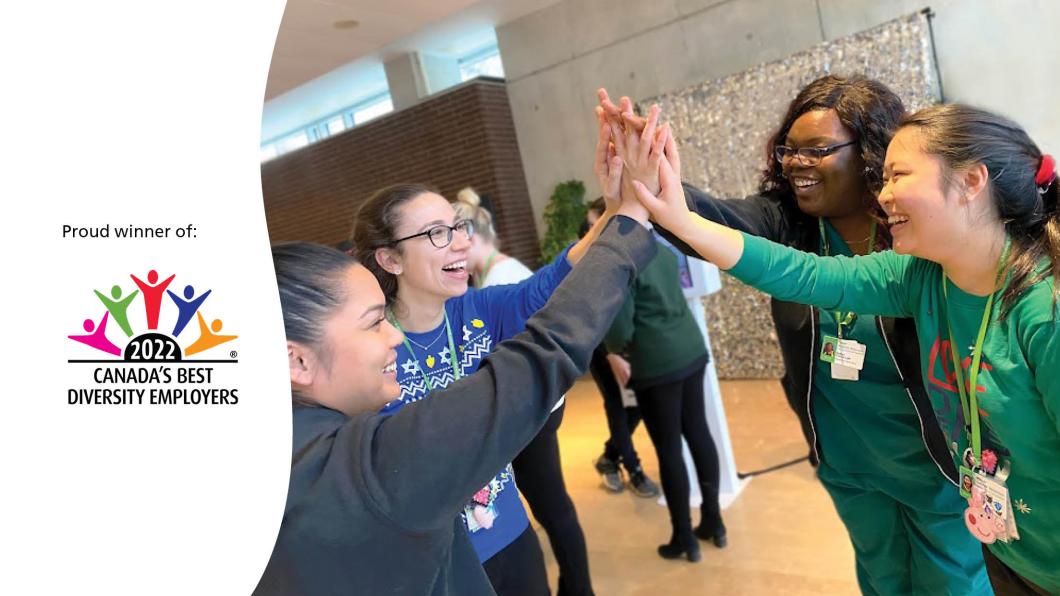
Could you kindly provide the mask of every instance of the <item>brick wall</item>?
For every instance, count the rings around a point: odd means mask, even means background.
[[[505,251],[532,267],[538,266],[540,256],[536,231],[505,84],[501,81],[479,78],[448,90],[412,107],[393,113],[262,164],[262,184],[270,241],[309,240],[332,245],[348,237],[358,205],[380,187],[401,182],[420,182],[438,187],[444,196],[453,199],[460,188],[471,186],[491,199],[498,233]]]

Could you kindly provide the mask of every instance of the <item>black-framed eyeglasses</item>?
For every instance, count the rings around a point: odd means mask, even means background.
[[[451,226],[445,224],[441,224],[434,226],[423,232],[415,234],[393,241],[391,245],[395,245],[401,242],[422,236],[427,236],[434,247],[444,248],[450,245],[452,241],[454,232],[458,231],[464,234],[469,241],[474,236],[474,222],[468,218],[457,222]]]
[[[856,144],[856,140],[823,147],[810,147],[794,148],[781,145],[774,148],[774,156],[778,162],[782,162],[787,158],[797,159],[799,163],[805,166],[814,166],[819,164],[823,158],[836,152],[842,148]]]

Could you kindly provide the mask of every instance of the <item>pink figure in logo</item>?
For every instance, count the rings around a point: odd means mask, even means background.
[[[143,294],[145,305],[148,329],[157,331],[159,314],[163,295],[166,289],[175,277],[175,274],[161,282],[158,282],[159,276],[157,272],[153,269],[148,272],[147,279],[147,283],[141,280],[134,275],[129,275],[138,286]]]
[[[104,352],[118,356],[121,356],[121,350],[114,344],[108,340],[105,334],[106,327],[110,313],[109,311],[104,314],[98,327],[95,324],[91,319],[85,319],[83,323],[83,328],[87,334],[85,335],[70,335],[68,338],[87,345]]]
[[[993,512],[990,506],[985,503],[984,495],[981,488],[972,488],[972,495],[968,500],[969,506],[964,515],[967,528],[977,540],[985,544],[992,544],[1001,536],[1005,535],[1006,529],[1003,520]]]

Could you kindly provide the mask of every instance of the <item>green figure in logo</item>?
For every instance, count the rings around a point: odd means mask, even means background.
[[[100,292],[95,290],[94,291],[110,313],[115,321],[129,338],[133,335],[128,319],[127,310],[131,302],[139,292],[139,289],[121,300],[122,290],[119,285],[113,285],[111,292],[112,300]]]

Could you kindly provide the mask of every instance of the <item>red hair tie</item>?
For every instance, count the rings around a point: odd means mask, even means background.
[[[1044,154],[1042,157],[1041,163],[1036,175],[1035,181],[1038,186],[1048,185],[1056,177],[1055,168],[1055,160],[1050,154]]]

